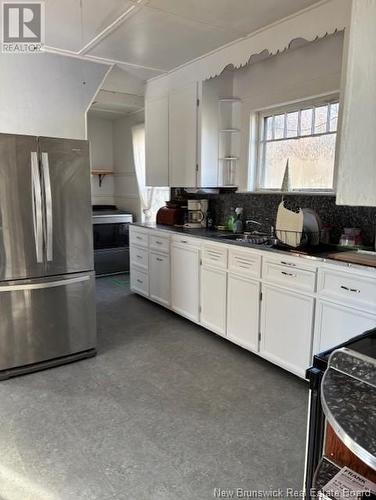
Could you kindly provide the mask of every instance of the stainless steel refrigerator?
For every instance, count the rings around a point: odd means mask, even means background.
[[[96,351],[95,286],[93,267],[89,146],[87,141],[15,135],[0,134],[0,379],[94,355]]]

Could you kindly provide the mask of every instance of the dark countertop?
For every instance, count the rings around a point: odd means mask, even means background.
[[[349,349],[343,348],[333,352],[329,361],[329,366],[323,378],[321,389],[321,399],[325,416],[335,432],[347,447],[365,463],[376,470],[376,360]]]
[[[264,251],[286,255],[290,255],[320,262],[326,262],[340,266],[372,271],[376,272],[376,268],[348,262],[331,259],[329,255],[343,251],[347,251],[343,248],[335,245],[322,245],[315,247],[300,249],[287,249],[279,247],[256,244],[229,239],[228,237],[231,233],[227,231],[210,230],[205,228],[199,229],[194,229],[178,226],[159,225],[154,223],[136,223],[132,225],[156,230],[188,235],[193,237],[209,239],[218,243],[223,243]]]

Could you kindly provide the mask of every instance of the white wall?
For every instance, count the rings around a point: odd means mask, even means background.
[[[89,113],[87,124],[88,128],[88,140],[90,141],[91,167],[92,170],[107,170],[114,171],[113,150],[113,120],[98,117]],[[108,175],[103,178],[101,187],[99,187],[99,181],[98,176],[92,176],[91,180],[92,194],[92,204],[114,204],[114,179],[113,175]]]
[[[82,139],[86,138],[86,111],[108,70],[109,66],[62,56],[44,53],[31,55],[9,54],[0,53],[0,132],[7,133],[36,135]]]
[[[140,220],[141,215],[139,198],[133,157],[132,136],[131,130],[133,125],[144,123],[144,110],[136,113],[130,114],[123,118],[113,121],[114,166],[115,174],[114,179],[115,185],[114,189],[115,203],[120,208],[131,211],[138,220]]]
[[[235,71],[234,76],[234,95],[242,99],[241,137],[240,168],[240,186],[244,191],[247,187],[247,169],[249,153],[250,121],[251,113],[266,107],[278,106],[286,103],[324,94],[339,92],[341,83],[341,75],[343,40],[343,33],[341,32],[318,41],[312,42],[256,63]]]

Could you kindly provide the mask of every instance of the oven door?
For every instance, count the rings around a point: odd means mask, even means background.
[[[93,223],[93,231],[94,249],[96,250],[114,248],[129,247],[129,223],[117,223],[113,222],[105,223]]]

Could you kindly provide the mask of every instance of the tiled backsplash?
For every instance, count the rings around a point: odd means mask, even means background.
[[[336,205],[334,196],[326,195],[309,195],[287,194],[285,198],[287,207],[311,208],[317,212],[323,224],[328,224],[332,225],[331,239],[333,243],[338,243],[341,234],[344,227],[356,227],[362,230],[364,245],[373,246],[375,236],[376,214],[376,207],[360,207],[340,206]],[[223,224],[232,207],[243,207],[244,219],[253,219],[264,222],[266,226],[274,225],[278,206],[282,199],[281,194],[257,193],[224,193],[216,195],[189,195],[184,192],[184,198],[209,198],[209,207],[215,224]],[[175,196],[176,190],[173,189],[171,195]]]

